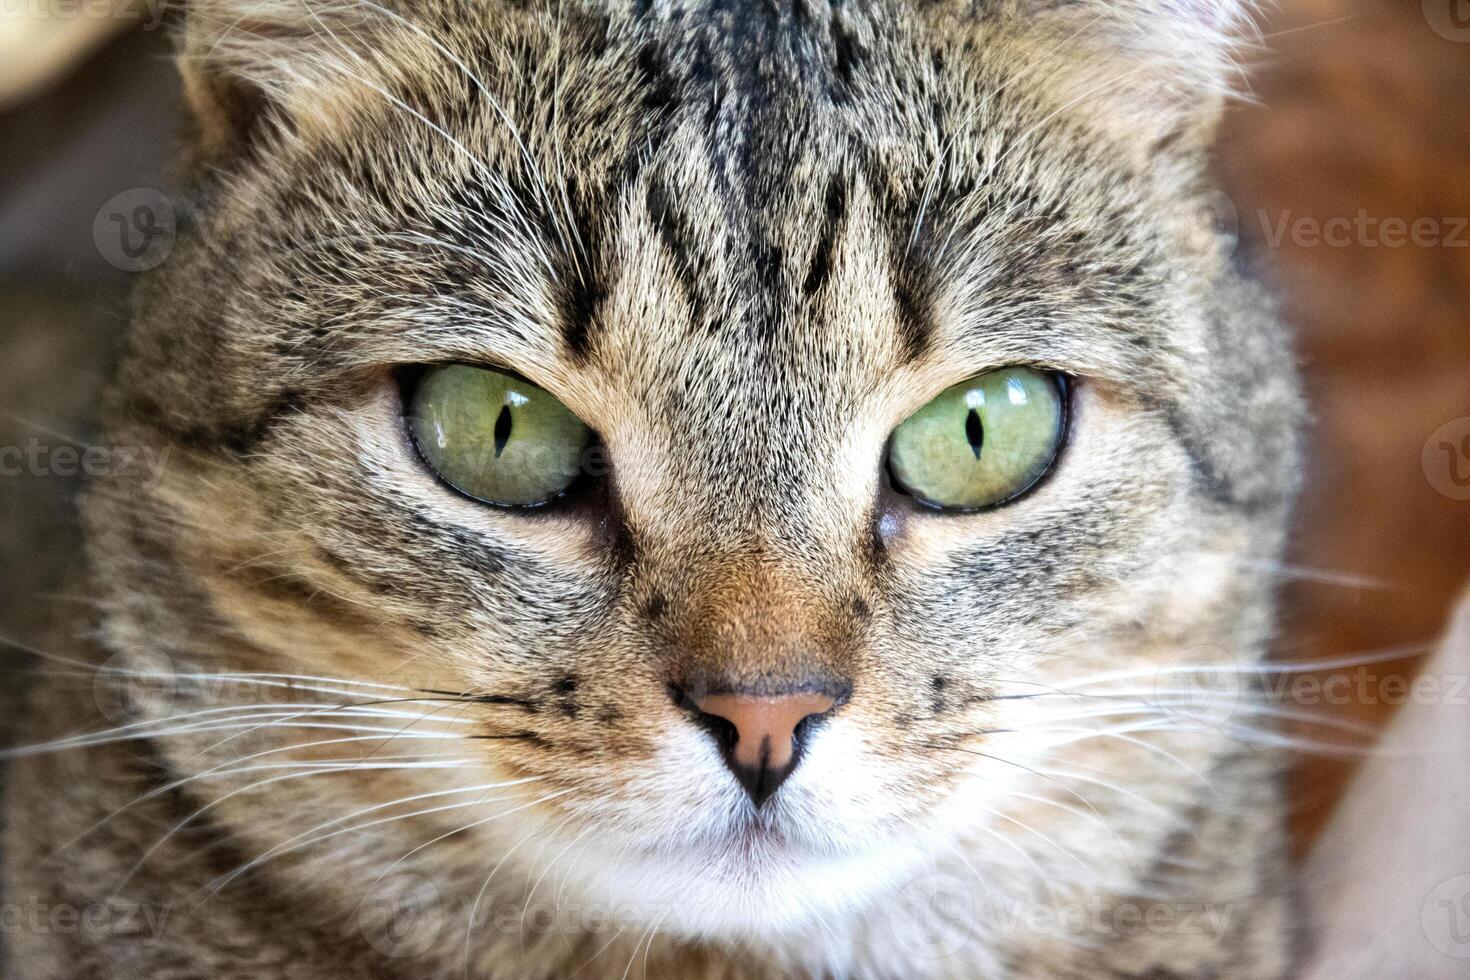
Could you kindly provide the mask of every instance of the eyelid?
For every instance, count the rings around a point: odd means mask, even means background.
[[[1060,379],[1066,387],[1065,395],[1087,378],[1071,368],[1061,366],[1054,362],[1038,359],[1023,359],[1014,361],[981,363],[947,364],[942,372],[927,369],[920,371],[901,371],[877,384],[870,391],[871,396],[888,403],[884,413],[890,422],[890,429],[900,424],[949,389],[970,380],[998,371],[1013,368],[1031,369]]]
[[[426,373],[435,369],[452,366],[462,366],[476,369],[496,372],[523,382],[545,392],[564,404],[597,436],[598,443],[602,442],[601,431],[588,420],[583,413],[575,411],[571,398],[554,384],[546,384],[504,363],[487,360],[456,358],[446,358],[434,360],[400,364],[394,371],[403,405],[406,412],[410,396],[416,385]]]
[[[533,385],[544,390],[551,391],[543,385],[510,366],[499,362],[470,360],[461,358],[447,358],[425,361],[418,361],[399,365],[396,372],[402,377],[410,377],[416,381],[423,375],[432,370],[454,366],[460,366],[499,373]]]

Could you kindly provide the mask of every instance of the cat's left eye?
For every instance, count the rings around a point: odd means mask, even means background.
[[[533,507],[565,494],[583,472],[586,452],[594,443],[593,431],[553,395],[524,379],[504,372],[457,363],[427,369],[408,395],[408,423],[414,441],[425,462],[450,486],[479,501],[506,507]]]
[[[888,455],[889,469],[897,488],[935,509],[971,511],[998,505],[1027,492],[1051,468],[1060,448],[1065,429],[1065,380],[1057,374],[1013,366],[982,374],[944,391],[899,426],[892,435]]]

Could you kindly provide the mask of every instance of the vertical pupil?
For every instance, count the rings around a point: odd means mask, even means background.
[[[976,409],[971,408],[967,414],[965,426],[966,436],[975,458],[980,458],[984,440],[984,430],[983,425]]]
[[[503,405],[496,421],[494,431],[494,454],[496,458],[500,457],[511,435],[513,423],[512,413],[509,405]]]

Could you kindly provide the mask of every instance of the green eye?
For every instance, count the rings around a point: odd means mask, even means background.
[[[430,369],[418,382],[410,396],[409,419],[410,432],[423,458],[441,478],[465,495],[496,505],[524,507],[542,504],[566,491],[581,472],[584,454],[594,441],[592,431],[564,405],[541,388],[507,373],[463,365],[449,365]]]
[[[1055,375],[1027,368],[1014,367],[987,372],[944,391],[898,427],[891,438],[888,457],[890,471],[899,488],[926,504],[943,509],[974,510],[1002,503],[1028,490],[1045,474],[1054,461],[1062,439],[1065,413],[1062,381]]]

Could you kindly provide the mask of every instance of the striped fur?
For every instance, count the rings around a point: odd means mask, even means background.
[[[138,696],[147,738],[20,761],[9,809],[8,893],[82,905],[110,893],[173,914],[151,944],[95,935],[27,935],[16,944],[21,976],[40,977],[597,977],[1273,977],[1287,973],[1293,927],[1270,727],[1250,699],[1219,724],[1175,711],[1175,678],[1197,663],[1249,668],[1271,633],[1270,582],[1253,567],[1277,560],[1291,494],[1298,404],[1285,335],[1208,222],[1204,151],[1227,90],[1241,11],[1222,0],[1048,3],[936,0],[494,0],[395,4],[204,0],[191,3],[181,59],[196,123],[189,156],[198,221],[144,286],[109,411],[112,441],[170,450],[170,466],[150,489],[97,483],[86,504],[98,627],[83,656],[167,676]],[[507,366],[544,385],[599,432],[611,472],[598,494],[531,516],[487,509],[447,491],[417,462],[402,433],[399,373],[444,360]],[[1034,494],[993,512],[955,517],[918,510],[886,488],[881,463],[887,433],[940,390],[982,370],[1030,364],[1076,377],[1073,426],[1058,468]],[[853,689],[772,804],[753,816],[708,739],[667,696],[675,668],[760,680],[840,673]],[[178,680],[194,671],[327,677],[328,692],[291,691],[362,727],[375,682],[416,698],[375,742],[299,748],[282,756],[361,762],[409,749],[456,767],[342,772],[270,783],[218,765],[328,737],[277,714],[235,731],[179,729],[170,719],[275,695]],[[58,679],[37,698],[38,717],[76,723],[92,692]],[[382,897],[411,906],[410,944],[361,909]],[[476,805],[369,823],[432,805],[465,787],[506,783]],[[32,860],[73,834],[59,870]]]

